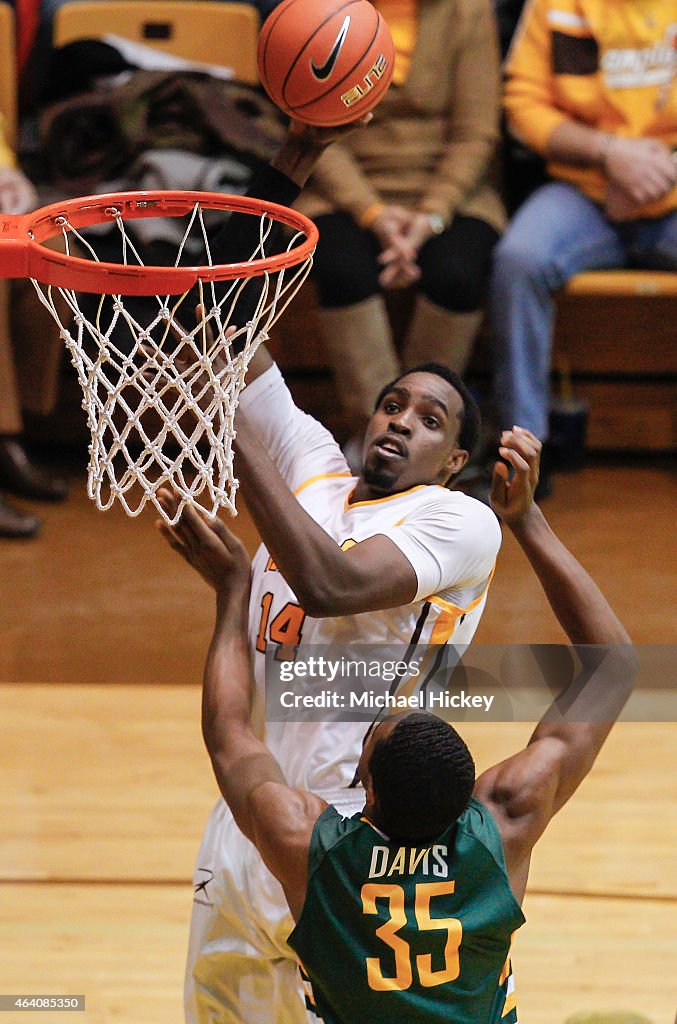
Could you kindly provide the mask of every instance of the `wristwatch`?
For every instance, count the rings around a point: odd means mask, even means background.
[[[429,212],[426,215],[431,230],[433,234],[438,235],[442,233],[446,227],[445,219],[439,213]]]

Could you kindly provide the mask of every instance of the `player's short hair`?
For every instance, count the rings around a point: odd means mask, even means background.
[[[441,377],[455,389],[462,399],[463,405],[463,411],[460,416],[461,424],[459,435],[459,447],[471,455],[478,442],[481,426],[481,416],[479,407],[474,397],[459,375],[443,364],[432,362],[427,362],[413,366],[390,381],[382,388],[375,402],[374,411],[378,408],[387,392],[404,377],[414,373],[424,372],[434,374]]]
[[[475,782],[475,767],[473,759],[464,741],[454,728],[436,716],[426,712],[413,712],[401,719],[384,739],[376,742],[368,765],[378,807],[379,824],[391,839],[406,842],[432,839],[454,823],[468,805]]]

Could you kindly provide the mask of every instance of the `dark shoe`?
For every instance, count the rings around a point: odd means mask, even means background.
[[[56,502],[66,499],[69,489],[65,481],[50,475],[33,463],[16,436],[0,436],[0,488],[7,490],[14,494],[31,499]]]
[[[0,494],[0,538],[19,539],[28,539],[37,536],[41,528],[41,522],[37,517],[14,508],[7,504]]]

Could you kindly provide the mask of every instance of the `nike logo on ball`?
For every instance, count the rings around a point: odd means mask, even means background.
[[[325,63],[320,67],[317,66],[312,58],[310,62],[311,70],[314,76],[319,80],[324,80],[329,77],[335,65],[346,38],[351,19],[350,15],[346,17]]]

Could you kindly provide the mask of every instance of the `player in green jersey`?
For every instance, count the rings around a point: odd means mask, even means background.
[[[508,958],[511,934],[525,921],[521,911],[532,848],[550,821],[584,779],[631,690],[636,664],[628,635],[594,582],[549,527],[532,498],[538,478],[540,443],[528,430],[505,431],[493,478],[492,505],[526,553],[555,614],[573,644],[605,646],[603,658],[596,646],[582,677],[559,697],[537,726],[526,748],[476,778],[472,756],[453,727],[427,713],[405,712],[383,719],[366,739],[358,770],[365,790],[365,810],[347,820],[315,794],[289,787],[270,751],[256,738],[251,723],[251,668],[247,632],[249,561],[241,544],[220,521],[209,523],[187,507],[177,527],[159,526],[167,539],[216,591],[216,624],[206,663],[203,696],[203,732],[219,786],[242,832],[254,843],[271,872],[279,879],[296,924],[289,940],[309,977],[318,1015],[330,1024],[511,1024],[516,1018]],[[170,509],[176,499],[165,491],[162,499]]]

